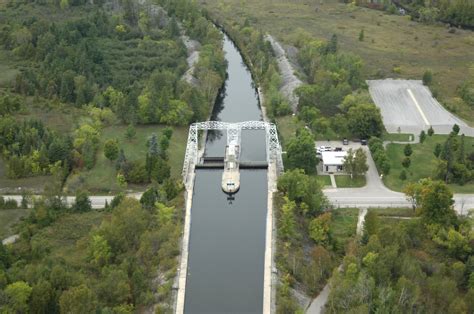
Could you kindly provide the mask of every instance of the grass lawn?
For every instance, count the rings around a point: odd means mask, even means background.
[[[297,36],[305,32],[318,39],[328,39],[335,33],[337,37],[340,51],[354,53],[361,56],[365,64],[364,68],[368,78],[397,78],[420,79],[426,70],[430,69],[433,74],[433,89],[437,90],[442,103],[446,103],[462,117],[474,124],[474,109],[460,101],[456,92],[458,86],[474,74],[472,63],[474,59],[474,34],[467,30],[458,30],[454,33],[450,33],[445,25],[426,25],[412,21],[409,16],[388,15],[384,12],[342,3],[338,0],[310,1],[264,0],[200,0],[203,7],[210,11],[212,17],[230,24],[236,22],[243,26],[246,20],[252,25],[273,35],[284,44],[293,44]],[[364,41],[359,41],[359,33],[363,28],[365,36]]]
[[[329,175],[317,175],[316,178],[319,184],[323,187],[327,186],[331,186],[331,180]]]
[[[383,216],[385,217],[390,216],[408,217],[412,217],[416,216],[412,208],[373,208],[369,210],[372,211],[376,212],[378,216]]]
[[[14,234],[14,232],[12,229],[15,224],[23,217],[27,216],[31,210],[27,209],[7,209],[5,210],[0,210],[0,240]]]
[[[412,141],[413,139],[413,134],[397,133],[384,133],[382,136],[382,140],[385,141],[401,141],[405,142]]]
[[[345,246],[347,240],[354,236],[356,233],[359,209],[355,208],[339,208],[331,211],[332,216],[332,220],[330,226],[330,231],[332,235],[336,240],[338,244]]]
[[[67,192],[73,192],[79,189],[85,189],[92,192],[105,193],[119,191],[120,189],[117,184],[116,179],[116,175],[115,162],[111,162],[105,158],[102,147],[106,140],[116,138],[119,142],[119,146],[124,149],[126,158],[131,161],[141,161],[145,162],[145,158],[147,150],[146,143],[152,133],[157,133],[159,139],[164,126],[136,126],[136,135],[134,139],[130,141],[126,139],[125,134],[126,126],[111,126],[102,130],[100,147],[97,154],[95,167],[90,170],[85,170],[69,176],[65,188]],[[183,127],[181,128],[174,128],[168,152],[171,169],[171,175],[176,178],[180,176],[182,168],[187,140],[188,129]],[[129,185],[127,188],[133,191],[144,190],[144,186]]]
[[[7,172],[6,165],[2,158],[0,158],[0,193],[20,193],[17,187],[21,187],[33,192],[40,192],[43,190],[45,182],[49,180],[49,176],[40,176],[32,177],[17,179],[9,179],[6,174]]]
[[[362,187],[366,185],[366,180],[365,176],[356,176],[351,179],[349,175],[335,175],[336,184],[338,188],[351,188]]]
[[[401,163],[404,158],[404,144],[389,144],[387,147],[387,157],[389,158],[391,167],[389,175],[385,176],[383,179],[385,185],[392,190],[401,191],[408,182],[417,182],[419,179],[433,176],[436,166],[436,158],[433,153],[435,145],[438,143],[443,144],[447,138],[447,135],[433,135],[432,137],[428,137],[423,144],[412,144],[413,152],[411,156],[411,164],[407,172],[407,180],[403,181],[400,178],[400,172],[404,169]],[[455,192],[462,193],[474,193],[474,183],[472,183],[461,186],[454,184],[450,184],[451,189]],[[474,138],[470,137],[465,137],[465,143],[466,155],[470,152],[474,151]]]

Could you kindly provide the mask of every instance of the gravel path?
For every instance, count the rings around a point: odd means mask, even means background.
[[[277,58],[277,61],[282,78],[282,84],[280,88],[280,92],[288,99],[291,107],[294,113],[296,113],[299,99],[294,93],[295,89],[300,86],[302,82],[299,78],[295,76],[294,72],[295,72],[294,68],[289,61],[283,48],[271,35],[266,35],[266,40],[270,42]]]

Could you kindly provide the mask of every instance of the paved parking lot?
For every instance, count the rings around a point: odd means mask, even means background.
[[[371,96],[375,104],[381,109],[384,125],[389,133],[397,133],[399,129],[403,133],[410,133],[419,134],[422,130],[426,130],[432,125],[436,133],[443,134],[447,134],[451,131],[453,124],[458,124],[461,128],[461,133],[474,137],[474,128],[468,126],[465,122],[448,111],[433,97],[429,89],[419,80],[400,80],[386,79],[384,80],[368,80],[369,90]]]

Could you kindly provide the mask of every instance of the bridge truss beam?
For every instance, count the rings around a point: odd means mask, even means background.
[[[240,145],[241,135],[241,130],[265,130],[266,134],[266,147],[267,163],[275,162],[278,172],[283,172],[283,164],[281,155],[282,151],[278,136],[277,130],[275,124],[262,121],[247,121],[235,123],[216,121],[206,121],[191,124],[189,131],[182,173],[183,179],[185,183],[188,181],[188,175],[194,171],[194,167],[198,163],[199,153],[199,144],[198,140],[199,136],[199,131],[216,130],[225,130],[227,133],[227,144],[234,141]]]

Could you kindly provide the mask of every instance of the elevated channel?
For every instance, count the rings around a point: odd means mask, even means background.
[[[202,160],[192,166],[190,178],[195,183],[192,187],[192,202],[188,213],[190,222],[188,244],[186,253],[187,259],[185,278],[180,278],[180,292],[184,281],[184,301],[181,308],[178,303],[178,312],[193,313],[262,313],[264,306],[264,273],[267,274],[266,258],[267,208],[268,196],[266,135],[265,130],[256,130],[242,129],[240,144],[240,188],[231,201],[221,188],[225,149],[227,144],[227,132],[220,130],[208,131]],[[236,122],[262,119],[258,96],[250,74],[238,50],[228,37],[224,34],[224,48],[228,65],[228,77],[214,108],[211,120],[217,121]]]

